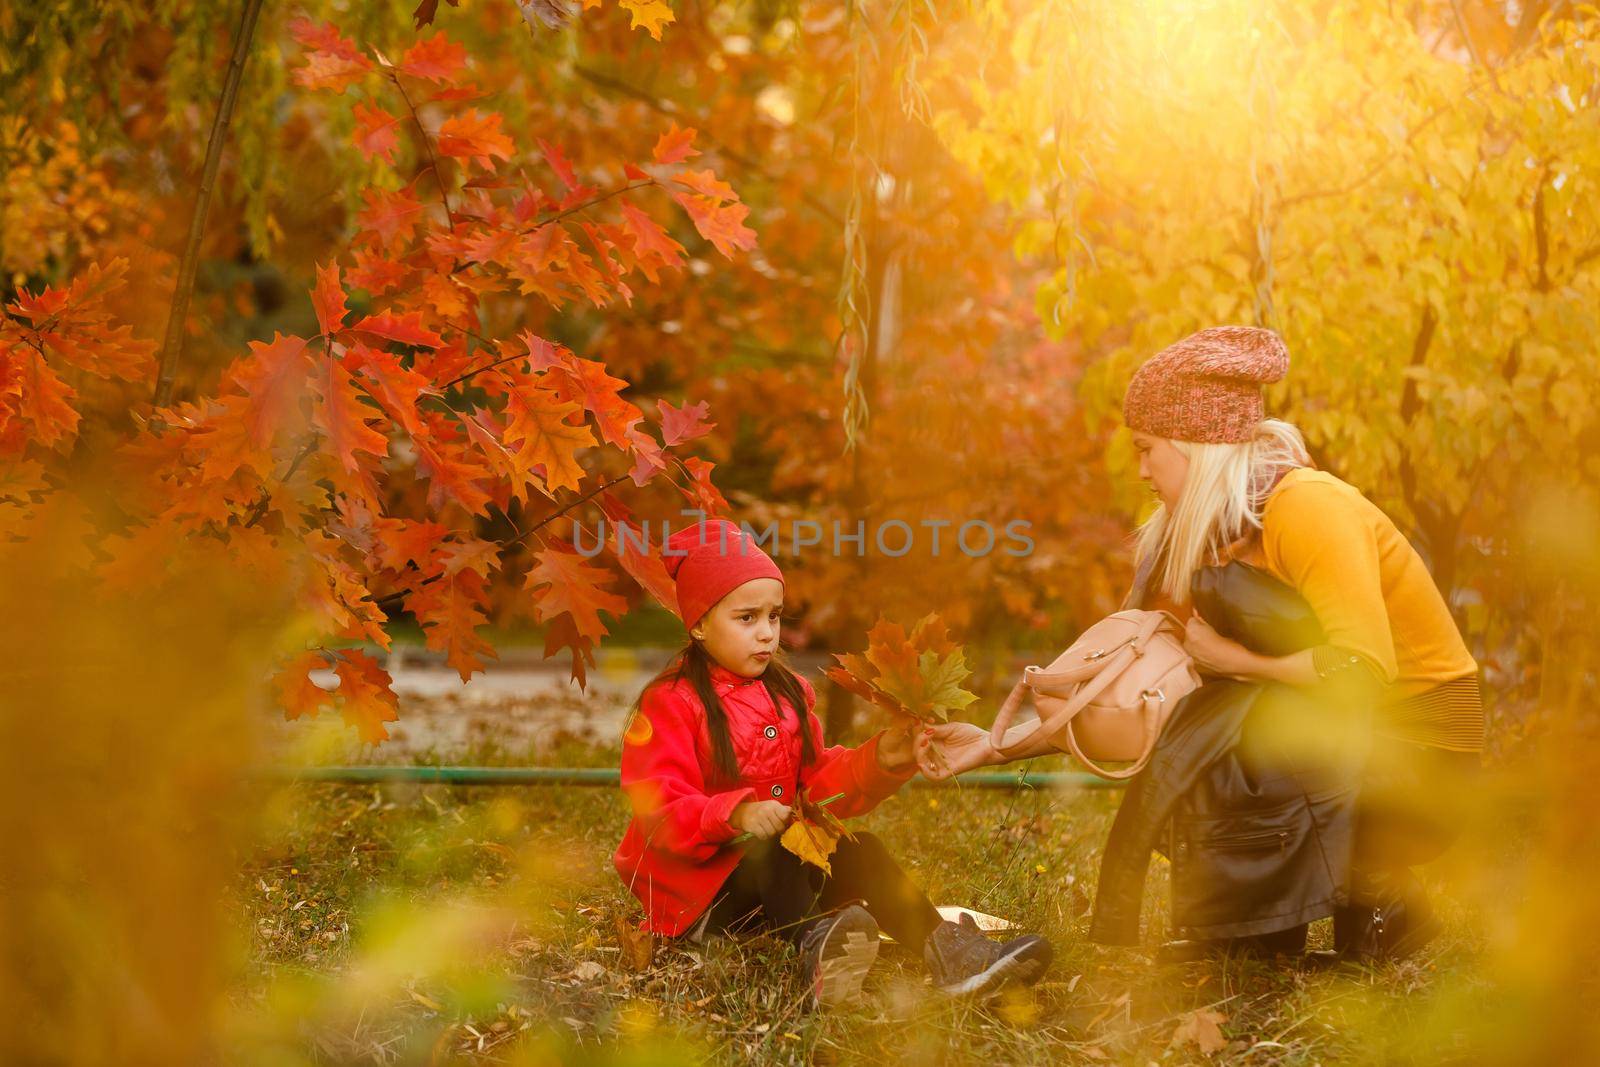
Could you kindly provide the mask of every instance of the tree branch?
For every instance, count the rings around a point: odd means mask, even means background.
[[[262,0],[244,0],[244,6],[234,35],[232,52],[208,141],[202,175],[164,337],[159,375],[153,397],[154,406],[161,409],[170,403],[178,367],[181,361],[187,314],[198,266],[199,253],[224,143]]]

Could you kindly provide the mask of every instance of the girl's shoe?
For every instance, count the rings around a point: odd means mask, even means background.
[[[943,922],[929,935],[924,948],[924,956],[936,987],[952,996],[975,996],[991,992],[1010,982],[1032,984],[1042,976],[1054,956],[1049,942],[1039,935],[1029,934],[1003,942],[996,942],[985,935],[969,915],[963,914],[958,922]]]
[[[802,936],[798,945],[810,986],[813,1007],[833,1007],[852,1002],[859,998],[864,980],[878,954],[880,941],[877,923],[863,907],[851,904],[834,914],[816,919]]]

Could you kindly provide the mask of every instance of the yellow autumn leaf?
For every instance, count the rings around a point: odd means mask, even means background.
[[[829,859],[837,846],[838,834],[829,829],[797,818],[785,831],[780,839],[780,844],[803,861],[821,869],[826,873],[832,874]]]
[[[674,21],[675,17],[671,8],[664,0],[621,0],[621,6],[628,11],[632,18],[631,28],[645,28],[653,38],[659,41],[661,37],[661,27]]]

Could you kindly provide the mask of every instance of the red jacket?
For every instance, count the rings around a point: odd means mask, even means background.
[[[776,799],[791,805],[797,788],[816,801],[843,793],[827,809],[842,819],[863,814],[892,794],[916,772],[915,763],[902,772],[886,772],[877,765],[877,736],[857,748],[823,747],[821,725],[812,712],[816,696],[810,683],[800,678],[807,705],[805,720],[813,740],[814,762],[802,767],[799,728],[792,710],[778,712],[762,680],[744,678],[714,664],[710,678],[727,712],[730,735],[741,772],[737,786],[708,786],[715,778],[705,711],[688,680],[680,678],[649,688],[624,740],[620,780],[635,813],[612,859],[623,881],[645,907],[647,928],[664,935],[677,936],[701,916],[741,858],[742,848],[728,844],[740,832],[727,821],[736,805],[749,800]]]

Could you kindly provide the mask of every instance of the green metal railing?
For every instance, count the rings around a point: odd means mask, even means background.
[[[283,772],[290,778],[305,781],[355,783],[405,783],[471,785],[505,785],[618,786],[621,779],[616,768],[575,768],[387,765],[306,767]],[[1123,782],[1106,780],[1084,772],[980,772],[963,775],[955,782],[932,782],[917,776],[910,781],[913,786],[924,788],[970,787],[996,789],[1093,789],[1122,787]]]

